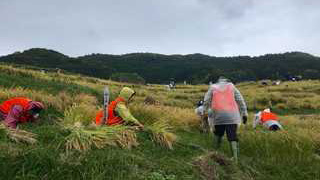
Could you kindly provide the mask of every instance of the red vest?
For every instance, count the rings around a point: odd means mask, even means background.
[[[276,114],[269,112],[262,112],[261,115],[261,122],[264,123],[270,120],[272,120],[277,121],[278,119],[276,115]]]
[[[116,100],[111,102],[108,106],[108,115],[106,123],[108,125],[122,124],[123,123],[123,119],[119,116],[116,115],[115,112],[116,107],[119,102],[125,102],[124,98],[118,97]],[[101,124],[101,121],[103,117],[103,110],[100,111],[99,110],[96,116],[96,124],[99,125]]]
[[[234,88],[232,84],[227,84],[224,86],[215,85],[213,86],[212,103],[211,102],[212,107],[211,108],[216,111],[236,112],[238,111],[238,106],[235,100],[234,95]]]
[[[13,106],[15,105],[19,105],[22,106],[23,110],[23,114],[19,117],[19,122],[27,122],[31,117],[28,113],[27,111],[29,107],[29,102],[33,101],[29,99],[24,97],[16,97],[18,98],[13,98],[4,102],[0,105],[0,111],[4,114],[8,114]]]

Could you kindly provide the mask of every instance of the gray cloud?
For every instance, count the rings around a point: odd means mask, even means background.
[[[19,50],[23,50],[33,47],[43,47],[57,50],[71,56],[77,56],[92,53],[104,53],[119,54],[135,52],[149,52],[169,54],[180,54],[201,53],[219,56],[244,55],[259,55],[267,53],[275,53],[289,51],[303,51],[320,55],[319,41],[320,21],[320,13],[318,9],[320,2],[315,0],[306,1],[298,0],[271,0],[267,1],[255,0],[160,0],[94,0],[90,1],[84,0],[57,0],[53,1],[33,0],[24,1],[18,0],[0,0],[0,56]]]

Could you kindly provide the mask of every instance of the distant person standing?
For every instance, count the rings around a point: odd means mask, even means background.
[[[248,115],[247,111],[247,107],[242,95],[239,90],[235,87],[233,83],[229,82],[229,80],[221,76],[215,84],[210,85],[209,89],[205,96],[204,101],[204,109],[208,111],[208,116],[209,120],[214,126],[214,146],[218,149],[221,145],[224,134],[226,132],[230,147],[233,157],[236,162],[238,161],[238,150],[239,152],[237,132],[238,124],[240,124],[242,119],[243,123],[246,124]]]
[[[169,84],[169,88],[170,90],[175,89],[176,84],[174,78],[170,78]]]
[[[271,109],[269,108],[262,111],[260,111],[256,114],[255,115],[253,122],[253,128],[255,129],[258,124],[262,125],[266,128],[271,131],[277,131],[283,129],[276,114],[271,112]]]

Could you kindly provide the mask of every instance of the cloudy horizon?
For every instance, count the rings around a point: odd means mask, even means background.
[[[92,53],[115,54],[123,54],[139,52],[145,52],[165,54],[187,54],[200,53],[215,56],[233,56],[244,55],[257,56],[265,54],[298,51],[320,56],[320,47],[316,45],[320,42],[320,25],[316,24],[320,21],[319,1],[313,0],[308,1],[296,0],[271,0],[264,2],[257,0],[185,0],[181,1],[161,0],[94,0],[90,1],[80,0],[74,0],[64,1],[60,0],[52,1],[31,0],[27,1],[11,0],[0,0],[0,56],[36,47],[52,49],[73,57]]]

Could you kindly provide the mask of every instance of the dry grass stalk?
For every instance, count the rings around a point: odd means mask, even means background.
[[[97,104],[97,100],[95,96],[94,98],[94,96],[82,93],[80,94],[76,96],[75,95],[74,102],[75,102],[79,104],[84,104],[92,106],[95,106]]]
[[[88,129],[81,124],[80,122],[76,122],[73,126],[70,125],[65,128],[68,128],[71,132],[65,139],[65,147],[67,151],[73,149],[75,149],[79,151],[85,151],[89,150],[93,147],[95,147],[99,149],[103,148],[106,145],[111,145],[113,144],[112,139],[112,131],[107,131],[103,129]]]
[[[6,133],[9,139],[10,139],[18,143],[22,143],[33,144],[37,143],[37,138],[36,140],[37,135],[33,133],[23,130],[18,129],[14,129],[4,126],[6,125],[0,124],[0,130],[4,130]]]
[[[147,130],[151,131],[152,135],[152,140],[160,145],[169,149],[173,149],[173,145],[176,141],[177,138],[176,135],[171,132],[170,132],[172,128],[170,126],[166,121],[158,121],[147,127]]]
[[[134,147],[138,146],[139,144],[137,140],[136,134],[134,130],[128,128],[121,131],[116,134],[116,138],[115,140],[119,147],[127,149],[132,149]]]
[[[81,122],[77,122],[73,125],[69,125],[65,127],[71,132],[65,139],[65,147],[67,151],[74,149],[80,151],[86,151],[91,149],[94,147],[99,149],[103,148],[107,146],[118,146],[122,148],[130,149],[138,145],[136,135],[134,131],[124,126],[101,126],[103,127],[98,126],[92,127],[94,126],[88,126],[86,127],[81,124]]]
[[[96,111],[97,111],[95,106],[83,103],[79,104],[74,103],[73,105],[64,111],[64,118],[60,119],[62,125],[64,126],[73,125],[78,122],[81,122],[81,124],[87,125],[91,124],[95,117]]]

